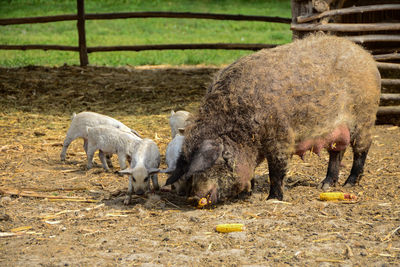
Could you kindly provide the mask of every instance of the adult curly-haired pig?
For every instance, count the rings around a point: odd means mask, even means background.
[[[177,167],[166,183],[170,184],[179,179],[193,180],[191,194],[196,198],[206,197],[213,203],[238,194],[243,191],[250,191],[255,168],[265,159],[268,161],[270,184],[269,198],[283,199],[282,184],[287,172],[288,162],[293,154],[303,156],[306,151],[310,150],[317,153],[325,147],[329,153],[329,162],[326,177],[319,185],[325,189],[338,181],[340,162],[345,149],[348,145],[352,146],[354,157],[351,171],[344,185],[355,185],[360,179],[371,142],[371,130],[374,125],[379,104],[380,92],[380,75],[372,56],[359,46],[343,38],[318,34],[269,50],[262,50],[253,54],[243,57],[218,73],[205,96],[193,123],[186,127],[183,149],[177,163]]]

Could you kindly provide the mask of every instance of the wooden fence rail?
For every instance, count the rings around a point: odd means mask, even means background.
[[[265,16],[237,15],[225,14],[194,13],[189,12],[124,12],[120,13],[85,14],[85,20],[105,20],[116,19],[139,18],[181,18],[204,19],[225,20],[248,21],[268,22],[290,24],[292,19],[288,18]],[[38,17],[12,18],[6,19],[0,19],[0,26],[33,23],[46,23],[53,22],[77,20],[78,16],[75,14],[69,14],[67,15],[44,16]]]
[[[214,49],[237,50],[251,50],[255,51],[265,48],[272,48],[276,46],[275,44],[261,44],[219,43],[197,44],[167,44],[145,45],[121,46],[109,46],[87,47],[86,41],[85,20],[100,20],[137,18],[179,18],[204,19],[225,20],[248,21],[255,21],[291,24],[291,18],[287,18],[267,16],[237,15],[227,14],[192,13],[190,12],[130,12],[114,13],[92,14],[85,14],[84,10],[84,0],[77,0],[77,14],[73,14],[50,16],[34,17],[16,18],[0,19],[0,26],[33,23],[45,23],[54,22],[75,20],[77,23],[79,42],[78,46],[48,45],[35,44],[29,45],[0,45],[0,49],[9,50],[31,50],[29,49],[72,51],[79,52],[81,66],[85,66],[89,64],[88,53],[97,52],[124,51],[164,50],[179,49],[179,50],[192,49]]]
[[[255,43],[251,44],[235,43],[208,43],[206,44],[176,44],[154,45],[146,45],[124,46],[107,46],[87,47],[87,53],[98,52],[123,51],[133,51],[156,50],[172,50],[203,49],[213,49],[236,50],[251,50],[256,51],[265,48],[272,48],[278,45],[266,44],[259,44]],[[80,52],[79,47],[73,46],[47,45],[0,45],[0,49],[7,50],[56,50],[71,51]]]

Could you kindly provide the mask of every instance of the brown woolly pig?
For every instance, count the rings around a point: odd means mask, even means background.
[[[325,148],[329,151],[329,162],[326,178],[319,184],[324,190],[338,181],[340,161],[347,146],[351,145],[354,154],[352,170],[344,185],[353,185],[358,182],[362,174],[365,161],[371,142],[371,130],[374,125],[380,97],[380,75],[372,56],[359,46],[344,38],[322,35],[314,35],[274,49],[260,51],[240,59],[219,72],[211,85],[195,118],[193,123],[186,128],[182,154],[180,156],[175,170],[167,181],[168,185],[179,179],[191,180],[191,193],[196,198],[206,197],[213,203],[238,194],[243,191],[250,191],[255,168],[265,159],[268,161],[270,184],[269,198],[283,199],[282,184],[286,174],[289,160],[293,154],[303,156],[306,151],[310,150],[316,153]]]

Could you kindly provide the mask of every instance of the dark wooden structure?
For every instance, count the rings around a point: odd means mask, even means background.
[[[302,38],[306,35],[314,32],[321,31],[347,38],[363,46],[372,53],[377,62],[382,78],[382,91],[380,107],[378,114],[378,123],[400,123],[400,7],[400,0],[291,0],[292,6],[292,21],[291,28],[293,32],[293,39]]]

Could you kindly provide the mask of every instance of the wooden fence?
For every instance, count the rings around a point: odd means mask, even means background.
[[[85,14],[84,0],[77,0],[77,14],[37,17],[0,19],[0,26],[31,23],[44,23],[73,20],[77,22],[79,41],[78,46],[48,45],[0,45],[0,49],[15,50],[26,50],[30,49],[75,51],[79,53],[81,66],[89,65],[88,53],[116,51],[131,51],[184,49],[227,49],[250,50],[259,50],[263,48],[274,48],[276,44],[251,44],[229,43],[185,44],[165,44],[121,46],[105,46],[87,47],[85,25],[85,20],[101,20],[135,18],[181,18],[227,20],[248,21],[258,21],[290,24],[295,37],[301,37],[310,32],[320,31],[339,32],[354,32],[377,31],[400,30],[400,23],[383,23],[363,24],[357,23],[353,24],[327,23],[324,19],[340,15],[387,10],[400,10],[400,4],[375,5],[356,7],[341,8],[313,13],[312,0],[292,0],[292,18],[286,18],[266,16],[253,16],[222,14],[194,13],[186,12],[135,12],[92,14]],[[400,42],[400,35],[392,34],[368,34],[366,35],[358,35],[342,36],[358,43],[363,44],[373,42]],[[379,70],[389,70],[400,71],[400,64],[389,63],[385,61],[400,60],[400,56],[396,48],[394,53],[374,54],[375,61],[384,61],[378,63]],[[380,106],[377,117],[395,116],[400,117],[400,105],[396,106]],[[400,93],[383,93],[380,101],[400,101]],[[400,79],[382,79],[382,86],[400,86]]]
[[[93,14],[85,14],[84,7],[84,0],[77,0],[77,14],[62,15],[54,16],[20,18],[0,19],[0,26],[31,23],[47,23],[52,22],[73,20],[77,21],[77,25],[79,40],[78,46],[48,45],[0,45],[0,49],[15,50],[26,50],[30,49],[49,50],[55,50],[74,51],[79,52],[81,66],[85,66],[89,64],[88,53],[97,52],[122,51],[166,50],[177,49],[183,50],[188,49],[215,49],[258,50],[265,48],[272,48],[277,45],[271,44],[257,44],[223,43],[191,44],[169,44],[147,45],[119,46],[107,46],[87,47],[86,41],[85,20],[102,20],[115,19],[138,18],[181,18],[204,19],[225,20],[270,22],[291,24],[291,18],[286,18],[266,16],[251,16],[241,15],[219,14],[180,12],[133,12],[115,13]]]

